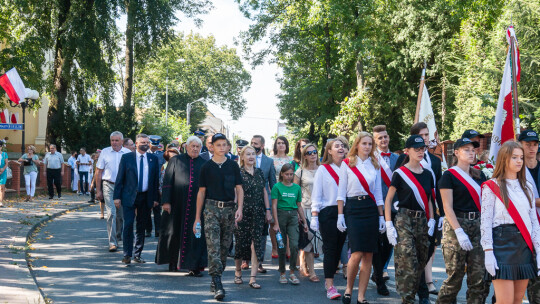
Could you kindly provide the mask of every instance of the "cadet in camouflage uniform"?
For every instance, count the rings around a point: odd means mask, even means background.
[[[426,146],[421,136],[413,135],[406,140],[406,148],[407,156],[405,160],[406,164],[394,171],[391,184],[385,202],[385,214],[388,240],[390,244],[394,245],[394,254],[396,287],[403,303],[410,304],[415,303],[415,297],[421,277],[428,259],[429,236],[434,234],[435,226],[434,213],[432,199],[432,191],[435,186],[432,175],[428,170],[424,170],[420,164],[424,156]],[[398,197],[398,212],[395,218],[395,228],[391,220],[391,204],[395,193]],[[419,184],[421,188],[411,188],[410,184]],[[426,202],[422,197],[427,197]],[[418,201],[417,196],[422,198]]]
[[[212,278],[211,289],[214,294],[214,299],[221,300],[225,297],[225,291],[222,286],[221,275],[225,268],[228,250],[231,243],[235,222],[241,221],[244,195],[242,185],[242,179],[238,164],[225,156],[228,146],[225,135],[218,133],[212,136],[212,145],[214,149],[213,157],[202,166],[199,185],[200,186],[197,198],[197,210],[193,229],[196,233],[196,226],[200,221],[202,210],[204,205],[204,229],[207,245],[209,274]],[[235,202],[236,196],[237,206]]]
[[[457,160],[457,165],[451,168],[444,173],[439,184],[441,195],[446,212],[443,231],[442,248],[448,277],[444,282],[439,292],[437,303],[444,304],[454,303],[461,288],[464,275],[467,274],[467,304],[475,303],[480,304],[485,302],[485,298],[489,292],[489,284],[484,281],[485,268],[484,261],[484,252],[480,242],[481,235],[480,228],[480,185],[487,179],[482,172],[469,166],[475,161],[475,149],[480,145],[467,138],[461,138],[454,145],[454,150]]]

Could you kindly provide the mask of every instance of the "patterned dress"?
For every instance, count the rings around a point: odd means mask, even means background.
[[[261,242],[266,221],[265,220],[264,189],[265,186],[263,173],[261,169],[257,168],[254,169],[254,174],[252,175],[242,168],[241,173],[243,181],[244,196],[243,213],[243,219],[238,224],[238,228],[235,229],[235,259],[251,260],[251,244],[253,243],[258,260],[262,262],[263,256],[263,248]]]

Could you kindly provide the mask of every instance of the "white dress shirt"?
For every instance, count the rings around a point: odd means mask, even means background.
[[[256,156],[256,168],[260,168],[261,164],[262,158],[263,153],[260,153],[260,154]]]
[[[504,203],[498,199],[488,186],[484,186],[482,190],[481,221],[481,244],[484,250],[493,249],[493,244],[492,229],[503,224],[516,224],[504,205]],[[532,242],[536,252],[540,252],[540,227],[538,222],[534,200],[534,196],[530,193],[533,198],[533,208],[530,207],[526,194],[523,192],[517,179],[513,180],[506,179],[508,195],[516,208],[522,216],[523,221],[531,233]],[[528,185],[530,190],[532,185]],[[524,214],[528,216],[523,217]]]
[[[103,170],[102,177],[103,180],[109,181],[115,183],[121,158],[123,154],[131,152],[128,148],[123,147],[117,152],[112,149],[112,147],[108,147],[103,149],[97,162],[96,168]]]
[[[388,156],[382,156],[381,154],[382,152],[387,153],[391,153],[391,152],[389,149],[387,152],[381,151],[378,149],[374,152],[376,152],[376,155],[378,155],[382,157],[382,159],[384,159],[387,165],[390,167],[390,157]]]
[[[90,155],[86,154],[82,155],[81,153],[77,158],[77,162],[79,162],[79,167],[78,171],[81,172],[89,172],[91,168],[92,161]],[[90,164],[88,165],[82,165],[84,164]]]
[[[148,172],[149,174],[148,160],[147,153],[141,154],[137,151],[136,152],[136,157],[137,169],[138,181],[141,177],[139,176],[140,168],[140,160],[142,156],[143,158],[143,171],[142,182],[143,180],[142,188],[142,192],[146,192],[148,189]]]
[[[364,189],[356,175],[346,163],[343,163],[340,168],[340,184],[339,186],[337,200],[341,200],[345,202],[347,197],[353,197],[365,195],[369,193]],[[363,162],[358,156],[354,156],[357,158],[357,163],[356,167],[363,175],[373,195],[374,195],[377,206],[383,206],[384,204],[381,187],[381,176],[380,169],[375,169],[371,161],[371,157],[369,157]]]
[[[313,187],[311,198],[312,203],[311,205],[312,211],[319,212],[326,207],[331,206],[337,206],[338,185],[335,180],[325,167],[321,165],[318,168],[314,178]],[[330,165],[334,170],[339,177],[340,174],[340,167],[332,163]],[[346,164],[342,164],[341,166],[346,166]]]

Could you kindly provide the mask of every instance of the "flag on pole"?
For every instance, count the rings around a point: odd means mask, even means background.
[[[2,86],[6,92],[8,96],[11,101],[17,104],[21,101],[26,97],[25,88],[24,84],[17,71],[16,68],[12,68],[4,74],[5,75],[0,76],[0,86]]]
[[[0,113],[0,122],[5,124],[8,123],[9,123],[9,111],[6,109],[5,109],[1,112]]]
[[[19,122],[19,113],[14,113],[12,114],[11,115],[11,123],[14,124],[18,124]]]
[[[418,119],[419,122],[423,122],[427,124],[429,132],[429,147],[432,148],[436,147],[438,144],[438,134],[433,111],[428,90],[426,85],[424,84],[419,108]],[[444,172],[448,168],[444,154],[442,152],[442,166]]]
[[[521,70],[519,56],[519,51],[517,47],[517,41],[513,27],[509,27],[507,31],[507,41],[510,44],[513,37],[515,51],[513,56],[510,48],[507,55],[498,101],[491,141],[491,145],[489,157],[492,160],[496,160],[497,154],[502,144],[507,141],[515,138],[514,111],[512,93],[512,63],[517,67],[515,76],[517,81],[519,82]]]

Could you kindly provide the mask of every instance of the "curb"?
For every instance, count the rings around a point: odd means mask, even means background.
[[[45,223],[65,214],[70,211],[78,209],[86,208],[95,205],[92,203],[85,203],[80,205],[52,214],[41,219],[30,228],[26,236],[26,245],[33,239],[32,237],[36,231],[37,228],[45,226]],[[43,303],[52,303],[46,300],[47,299],[43,291],[40,287],[37,281],[36,275],[30,260],[30,254],[32,250],[26,247],[25,252],[25,258],[27,267],[38,290],[41,296],[40,301],[43,301]]]

